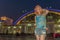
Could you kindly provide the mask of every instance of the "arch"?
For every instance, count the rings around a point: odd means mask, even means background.
[[[25,16],[28,14],[30,14],[35,11],[33,10],[29,12],[27,12],[25,13],[16,20],[13,24],[14,25],[16,25],[18,21],[19,21]]]
[[[21,21],[19,20],[23,20],[21,19],[25,18],[25,15],[26,17],[29,13],[30,15],[34,13],[31,13],[35,11],[33,10],[29,12],[27,12],[18,18],[13,24],[14,25],[19,24],[17,23]],[[48,10],[56,12],[60,12],[60,10],[54,9],[46,9]],[[60,15],[59,13],[58,15]]]

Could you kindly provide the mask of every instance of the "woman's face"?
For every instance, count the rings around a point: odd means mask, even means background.
[[[42,8],[38,5],[37,5],[34,10],[36,13],[37,14],[41,14],[42,12]]]

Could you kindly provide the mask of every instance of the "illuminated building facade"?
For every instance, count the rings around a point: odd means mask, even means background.
[[[21,33],[34,34],[35,26],[36,28],[35,23],[35,14],[33,13],[30,14],[30,13],[26,15],[23,16],[25,17],[20,17],[21,19],[17,22],[15,26],[11,26],[11,25],[13,21],[13,20],[5,16],[3,18],[2,16],[0,20],[3,20],[3,22],[1,22],[1,26],[2,25],[0,30],[1,32],[2,33],[14,34],[19,33],[20,34]],[[46,16],[47,22],[47,26],[49,29],[47,33],[60,33],[60,12],[58,12],[50,11],[48,15]],[[8,24],[8,26],[3,26],[4,24]],[[1,30],[2,30],[3,31],[1,31]]]
[[[25,16],[19,21],[18,20],[17,25],[21,25],[23,30],[21,30],[25,33],[33,34],[35,29],[35,25],[34,27],[35,23],[35,21],[34,17],[35,17],[34,13],[30,14],[29,14]],[[50,11],[48,15],[46,16],[47,22],[47,26],[49,29],[47,33],[52,33],[59,32],[60,33],[59,31],[60,31],[60,30],[59,30],[56,31],[55,23],[56,25],[57,23],[57,22],[60,18],[60,12],[58,12]],[[56,28],[58,29],[58,27]],[[23,26],[22,27],[22,25],[23,25]]]
[[[12,25],[13,23],[13,19],[9,18],[5,16],[2,16],[0,19],[1,20],[3,20],[6,25]]]
[[[4,25],[3,21],[0,21],[0,33],[3,33],[2,27],[3,29],[3,23]]]

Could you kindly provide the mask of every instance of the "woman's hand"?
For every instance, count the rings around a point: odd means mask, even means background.
[[[48,28],[46,28],[46,31],[48,31]]]
[[[46,10],[46,13],[49,13],[49,10]]]

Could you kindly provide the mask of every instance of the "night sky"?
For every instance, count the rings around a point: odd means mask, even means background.
[[[2,16],[6,16],[13,19],[15,21],[22,15],[26,12],[33,10],[34,6],[38,4],[39,4],[44,8],[48,8],[46,7],[50,8],[50,7],[54,9],[60,9],[60,0],[0,0],[0,18]]]

